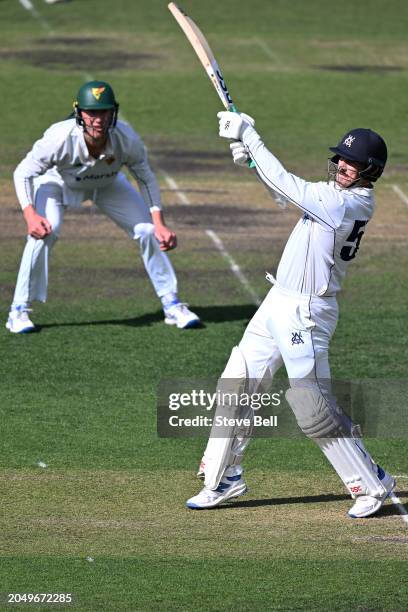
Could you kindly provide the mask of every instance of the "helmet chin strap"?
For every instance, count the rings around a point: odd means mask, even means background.
[[[82,116],[81,109],[75,103],[74,108],[74,113],[76,121],[78,126],[82,127],[83,131],[88,134],[92,138],[93,138],[92,134],[88,130],[85,124],[84,120]],[[117,103],[115,107],[116,108],[112,109],[111,116],[109,123],[105,131],[105,136],[107,136],[109,129],[115,127],[117,119],[117,115],[119,106]],[[92,124],[96,119],[94,117]]]
[[[83,126],[84,133],[88,134],[89,135],[91,139],[95,140],[95,136],[91,132],[95,130],[93,126],[97,118],[96,117],[92,119],[91,120],[90,125],[86,126],[85,122],[83,121]],[[104,139],[107,135],[109,130],[110,124],[110,122],[104,130],[103,137]],[[102,137],[101,135],[101,139],[102,141]]]

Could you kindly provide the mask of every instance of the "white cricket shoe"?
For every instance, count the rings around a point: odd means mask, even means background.
[[[10,332],[15,333],[27,333],[33,331],[35,327],[34,323],[30,319],[28,314],[32,309],[21,306],[18,306],[10,311],[6,327]]]
[[[181,302],[177,302],[168,307],[164,309],[165,316],[164,320],[166,324],[171,325],[176,325],[179,329],[184,329],[196,327],[200,325],[200,320],[198,316],[194,313],[188,309],[188,305]]]
[[[392,492],[396,484],[396,482],[394,478],[380,467],[378,465],[378,473],[381,481],[386,490],[381,496],[372,496],[366,495],[358,496],[352,508],[348,511],[348,515],[352,518],[363,518],[368,517],[376,513],[381,507],[387,498]]]
[[[235,475],[228,475],[229,473],[234,474],[239,466],[234,466],[231,468],[227,468],[216,490],[212,490],[205,487],[201,490],[199,494],[187,500],[186,504],[189,509],[207,509],[215,507],[225,501],[245,494],[248,490],[245,482],[242,476],[242,467],[239,473],[235,473]]]

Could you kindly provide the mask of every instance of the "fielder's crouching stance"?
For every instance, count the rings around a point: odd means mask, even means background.
[[[331,393],[328,354],[330,340],[335,330],[338,314],[336,296],[349,263],[355,257],[366,225],[374,211],[373,184],[382,174],[387,158],[386,144],[379,135],[368,129],[359,128],[346,133],[337,146],[330,149],[334,154],[329,163],[329,182],[310,183],[287,172],[261,140],[250,117],[229,112],[220,112],[220,137],[238,140],[230,145],[235,163],[245,166],[250,156],[255,163],[258,177],[273,191],[301,209],[303,214],[293,231],[284,250],[272,288],[249,324],[239,345],[234,348],[219,384],[222,390],[224,378],[231,388],[233,378],[238,389],[245,385],[247,394],[268,387],[276,371],[284,364],[292,386],[285,395],[303,432],[317,443],[355,500],[349,514],[352,518],[369,516],[377,512],[396,484],[393,477],[376,464],[367,451],[355,427],[337,405]],[[234,427],[226,428],[221,437],[213,427],[200,468],[205,477],[205,488],[186,503],[192,509],[212,508],[228,499],[242,495],[246,490],[241,462],[243,452],[249,441],[250,431],[237,431]],[[220,413],[227,412],[232,416],[240,415],[240,406],[223,406],[216,408]]]
[[[52,125],[17,167],[14,174],[16,190],[28,228],[28,236],[21,263],[14,296],[6,326],[13,333],[31,332],[35,327],[28,314],[33,300],[46,301],[48,281],[48,263],[50,251],[60,234],[65,207],[79,207],[84,200],[92,199],[97,207],[139,244],[145,268],[157,295],[162,301],[166,323],[182,329],[199,325],[199,317],[178,300],[176,276],[169,258],[165,252],[177,246],[176,234],[164,224],[159,187],[148,162],[146,150],[141,138],[128,124],[117,119],[119,105],[109,84],[102,81],[90,81],[80,88],[74,106],[74,117]],[[125,165],[137,181],[140,194],[131,184],[120,170]]]

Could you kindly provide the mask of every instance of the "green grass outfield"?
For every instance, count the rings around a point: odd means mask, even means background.
[[[156,433],[156,395],[160,379],[218,377],[256,307],[204,230],[215,230],[260,296],[267,294],[264,270],[274,271],[297,213],[278,210],[248,170],[232,167],[226,145],[217,138],[218,98],[163,0],[78,0],[55,6],[31,0],[38,17],[15,0],[1,0],[0,5],[2,112],[0,149],[1,419],[0,609],[7,609],[4,593],[73,592],[76,610],[376,610],[407,610],[408,604],[406,581],[408,527],[395,504],[387,503],[375,519],[351,521],[345,517],[351,501],[319,450],[309,440],[253,440],[245,458],[249,495],[213,512],[190,512],[183,504],[200,486],[194,477],[205,439],[159,439]],[[407,4],[401,0],[330,3],[319,0],[256,0],[246,3],[187,0],[181,5],[196,19],[211,43],[237,106],[255,117],[261,134],[287,167],[313,180],[324,176],[327,150],[351,126],[370,126],[383,134],[389,146],[389,164],[377,191],[378,207],[340,296],[341,317],[331,350],[332,375],[340,379],[405,379],[408,364],[406,307],[408,207],[395,188],[408,194],[407,104],[408,50],[406,39]],[[204,320],[204,328],[182,332],[163,325],[160,307],[145,276],[135,248],[111,223],[89,209],[67,214],[62,236],[51,259],[49,303],[35,307],[34,319],[41,327],[40,333],[14,337],[3,329],[24,241],[24,226],[10,180],[15,165],[49,124],[68,115],[77,88],[89,74],[113,84],[124,115],[146,139],[162,188],[169,224],[177,229],[181,246],[172,256],[179,278],[181,295]],[[397,495],[403,504],[408,500],[408,463],[405,438],[368,440],[370,450],[398,479]],[[189,206],[166,184],[164,171],[175,179],[189,199]]]

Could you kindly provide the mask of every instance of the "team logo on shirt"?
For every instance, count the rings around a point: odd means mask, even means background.
[[[99,100],[102,94],[105,90],[107,88],[103,87],[98,87],[100,88],[93,88],[91,89],[93,96],[97,99],[95,100]]]
[[[350,148],[351,148],[352,143],[355,141],[355,137],[351,135],[350,135],[344,140],[343,144]]]
[[[302,337],[302,332],[300,331],[298,332],[292,332],[292,336],[291,341],[292,345],[304,344],[304,341]]]

